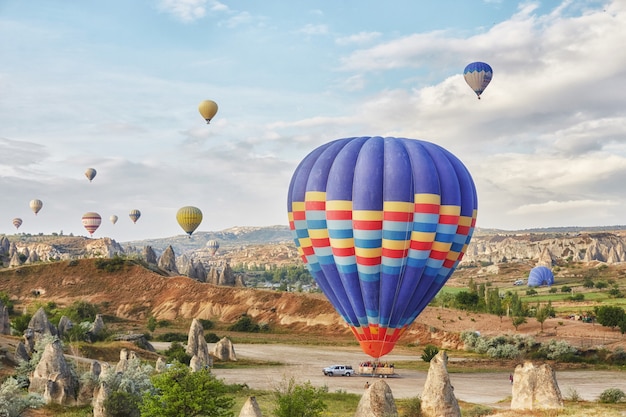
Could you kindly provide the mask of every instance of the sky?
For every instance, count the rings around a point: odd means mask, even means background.
[[[436,143],[456,155],[469,169],[478,190],[478,227],[514,230],[541,227],[626,225],[626,4],[625,0],[517,1],[508,0],[376,1],[372,0],[310,1],[117,0],[101,1],[0,0],[0,234],[14,234],[13,217],[24,220],[18,232],[89,236],[80,221],[85,212],[99,212],[104,221],[93,237],[110,237],[120,242],[182,235],[174,215],[182,205],[200,207],[205,217],[197,231],[218,231],[237,226],[287,225],[287,189],[296,166],[311,150],[334,139],[358,136],[387,136],[413,138]],[[462,76],[465,65],[476,60],[490,63],[494,77],[479,101]],[[220,110],[208,126],[199,114],[197,105],[206,98],[217,102]],[[45,204],[36,216],[28,206],[33,198]],[[139,209],[142,215],[134,225],[127,213]],[[91,183],[83,173],[90,167],[98,170]],[[114,226],[108,218],[114,214],[120,217]]]

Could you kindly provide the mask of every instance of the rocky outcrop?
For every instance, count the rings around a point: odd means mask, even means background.
[[[9,267],[17,267],[22,265],[22,261],[18,253],[16,252],[14,252],[10,259],[9,263]]]
[[[40,307],[32,317],[24,334],[25,344],[28,351],[32,352],[37,342],[47,336],[56,336],[58,332],[55,326],[50,323],[43,307]]]
[[[62,346],[60,340],[56,340],[46,346],[39,362],[30,377],[29,393],[36,393],[42,395],[46,403],[54,403],[64,405],[74,405],[76,401],[79,386],[77,377],[73,374],[65,359]]]
[[[225,286],[235,286],[235,275],[232,270],[229,264],[226,264],[220,274],[218,280],[218,285]]]
[[[448,357],[445,351],[441,351],[431,359],[428,373],[421,399],[421,408],[423,417],[460,417],[461,413],[460,408],[454,394],[454,389],[451,384],[447,368]]]
[[[243,406],[240,412],[239,417],[262,417],[262,413],[260,408],[254,396],[250,396],[246,401]]]
[[[563,409],[563,401],[554,370],[547,364],[536,366],[531,362],[526,361],[523,365],[517,365],[514,373],[512,394],[511,409],[516,410],[555,409]]]
[[[8,307],[3,304],[1,300],[0,303],[0,334],[9,335],[11,332],[10,322],[9,315]]]
[[[59,338],[63,338],[63,336],[68,333],[67,332],[73,328],[73,324],[71,320],[66,316],[62,316],[60,320],[59,319],[58,330],[58,334]]]
[[[16,348],[15,353],[15,357],[17,361],[24,361],[28,362],[30,359],[30,353],[33,352],[29,350],[24,343],[20,341],[17,345]]]
[[[152,344],[148,340],[145,335],[140,333],[134,334],[121,334],[113,337],[114,340],[119,341],[125,341],[130,342],[134,344],[138,347],[145,350],[152,352],[156,352],[156,350]]]
[[[25,262],[25,264],[31,264],[36,263],[40,261],[40,259],[36,251],[32,251],[28,256]]]
[[[186,350],[187,355],[192,356],[192,362],[191,366],[192,370],[197,371],[204,368],[212,366],[212,360],[209,353],[208,346],[204,337],[204,330],[199,320],[193,318],[188,335],[188,340]]]
[[[179,273],[176,264],[176,257],[173,249],[171,245],[166,248],[166,249],[161,255],[158,260],[158,267],[172,274],[178,275]]]
[[[163,357],[159,357],[156,362],[155,367],[155,371],[159,373],[162,372],[166,369],[166,362]]]
[[[354,417],[380,417],[382,416],[397,417],[398,413],[391,389],[387,383],[383,380],[377,380],[367,388],[365,390],[363,395],[360,400]]]
[[[230,339],[224,336],[221,340],[216,343],[212,352],[213,356],[223,361],[237,361],[237,359],[233,345]]]
[[[89,335],[92,340],[94,340],[105,331],[105,324],[103,320],[103,318],[101,314],[97,314],[93,322],[89,331]]]
[[[107,383],[102,382],[99,386],[94,392],[93,400],[92,404],[93,408],[93,417],[107,417],[105,406],[105,402],[110,394],[110,390],[106,384]]]
[[[462,264],[498,263],[525,260],[531,260],[539,262],[545,266],[551,266],[559,260],[566,260],[587,262],[596,261],[609,263],[626,262],[626,236],[607,232],[591,233],[511,233],[491,235],[474,235],[462,260]]]
[[[143,248],[142,258],[147,262],[145,263],[156,265],[157,263],[157,257],[155,252],[152,247],[152,246],[148,245]]]
[[[183,255],[178,258],[176,262],[178,270],[180,274],[196,280],[202,282],[206,282],[207,273],[204,267],[201,262],[196,262],[185,255]]]
[[[118,373],[122,373],[126,371],[129,367],[131,361],[139,359],[138,358],[135,352],[124,348],[120,352],[120,359],[116,365],[115,372]]]

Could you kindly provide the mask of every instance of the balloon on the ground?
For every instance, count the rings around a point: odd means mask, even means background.
[[[532,268],[529,274],[527,285],[530,287],[534,287],[541,286],[545,285],[550,286],[554,283],[554,276],[552,271],[548,267],[544,266],[537,266]]]
[[[12,221],[13,224],[16,229],[19,229],[22,223],[22,219],[20,218],[14,218]]]
[[[461,161],[444,148],[429,142],[412,139],[387,137],[356,137],[336,140],[320,146],[303,159],[293,174],[288,191],[288,214],[290,228],[299,253],[321,289],[351,329],[366,354],[378,358],[390,352],[399,338],[438,292],[461,261],[474,230],[477,212],[477,194],[471,175]]]
[[[204,100],[199,104],[198,109],[202,117],[206,120],[207,124],[211,123],[210,122],[216,114],[218,110],[218,106],[216,102],[211,100]]]
[[[97,173],[97,171],[93,168],[89,168],[85,171],[85,175],[90,182],[94,179]]]
[[[467,83],[477,95],[478,99],[489,84],[493,75],[493,70],[489,64],[482,62],[472,62],[465,67],[464,72],[464,78]]]
[[[40,200],[38,199],[34,199],[30,201],[29,205],[31,209],[35,214],[36,216],[43,206],[43,202]]]
[[[89,233],[91,237],[94,232],[98,229],[101,223],[101,217],[98,213],[94,212],[86,212],[82,217],[82,224]]]
[[[177,211],[176,218],[178,223],[183,230],[190,236],[197,228],[201,223],[203,218],[203,214],[199,208],[191,206],[186,206],[181,208]]]
[[[118,216],[116,215],[111,215],[109,219],[110,219],[111,223],[114,225],[116,224],[118,220]]]
[[[215,255],[215,254],[219,248],[219,242],[216,240],[209,240],[206,245],[206,246],[209,250],[211,254],[211,255]]]
[[[136,223],[139,218],[140,218],[141,214],[140,210],[134,209],[130,211],[129,216],[133,223]]]

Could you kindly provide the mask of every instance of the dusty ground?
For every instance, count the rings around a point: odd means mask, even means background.
[[[350,364],[356,368],[360,362],[369,359],[357,348],[320,349],[312,347],[277,345],[255,345],[239,344],[234,347],[238,358],[271,361],[281,360],[286,366],[275,367],[232,369],[214,369],[212,373],[230,383],[245,383],[253,389],[273,389],[283,379],[292,377],[301,382],[309,381],[316,386],[328,386],[330,392],[344,391],[357,394],[362,393],[366,381],[372,382],[373,378],[364,376],[342,377],[328,377],[323,375],[322,368],[334,364]],[[497,372],[453,373],[450,377],[457,399],[468,402],[507,408],[510,404],[511,388],[509,375],[513,368]],[[613,387],[626,391],[626,379],[623,372],[615,371],[573,371],[557,371],[557,380],[564,397],[573,389],[577,391],[583,400],[594,401],[605,389]],[[396,365],[397,376],[385,379],[389,385],[395,398],[410,398],[420,395],[426,379],[427,372],[408,370]],[[422,360],[418,354],[396,354],[392,352],[384,358],[389,362],[416,361]],[[449,361],[459,360],[451,354]]]

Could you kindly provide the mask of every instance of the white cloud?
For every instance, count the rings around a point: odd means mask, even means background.
[[[359,44],[368,44],[374,41],[382,36],[382,33],[378,32],[359,32],[359,33],[347,36],[340,37],[335,40],[336,44],[344,46],[344,45]]]
[[[323,24],[307,24],[300,29],[296,32],[310,36],[314,36],[325,35],[329,33],[328,25]]]
[[[161,0],[159,5],[160,9],[175,16],[177,18],[184,22],[189,22],[203,18],[206,14],[207,0]]]

